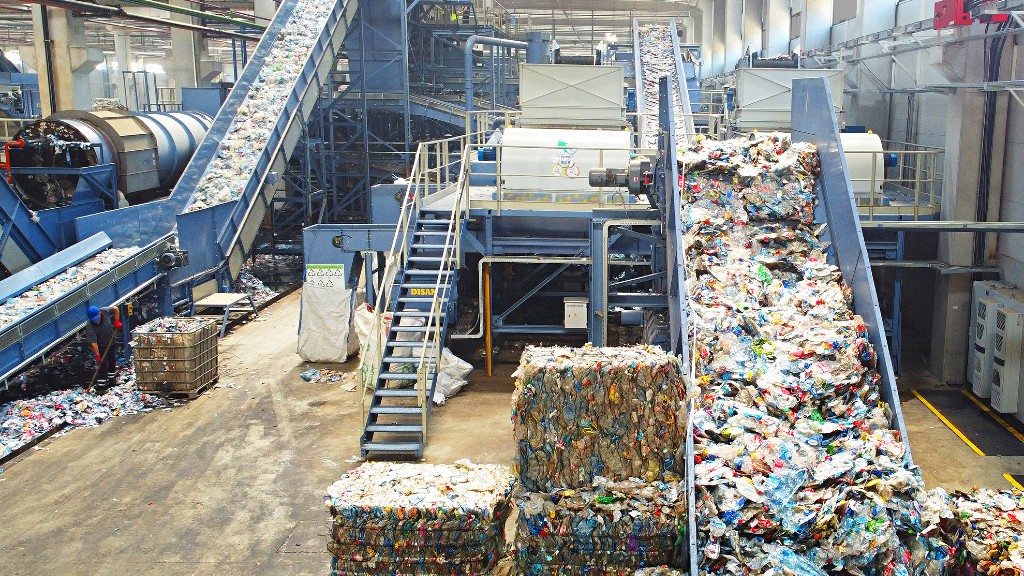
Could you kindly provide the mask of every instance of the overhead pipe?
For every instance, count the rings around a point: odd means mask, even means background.
[[[464,53],[466,110],[469,121],[470,134],[475,131],[474,120],[471,114],[474,109],[475,88],[473,74],[473,49],[478,44],[500,47],[506,47],[520,49],[525,49],[530,45],[526,42],[484,36],[472,35],[466,41]]]
[[[220,15],[215,13],[205,12],[185,7],[179,7],[155,0],[123,0],[129,3],[186,15],[198,18],[203,18],[228,24],[232,24],[240,27],[251,28],[261,31],[265,30],[265,26],[259,25],[255,23]]]
[[[185,29],[222,36],[239,38],[258,42],[261,38],[257,36],[169,20],[150,17],[126,12],[122,7],[107,6],[76,0],[24,0],[28,3],[68,10],[75,12],[89,13],[96,16],[127,19],[156,24],[169,27]]]

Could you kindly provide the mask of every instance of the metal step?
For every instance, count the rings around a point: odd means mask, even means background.
[[[419,396],[419,391],[413,388],[400,389],[388,388],[379,388],[374,391],[374,395],[381,398],[415,398]]]
[[[385,356],[383,359],[383,363],[390,364],[409,364],[418,362],[418,358],[411,356]],[[425,359],[428,364],[433,364],[433,356],[427,356]]]
[[[451,219],[419,219],[419,226],[430,225],[443,225],[449,228],[452,223]]]
[[[418,453],[422,448],[422,444],[417,442],[365,442],[361,447],[364,452],[408,453]]]
[[[417,380],[418,376],[416,373],[395,372],[381,372],[379,375],[379,379],[384,380],[409,381],[413,381]],[[412,362],[404,362],[408,364]]]
[[[396,341],[392,342],[388,342],[385,347],[400,348],[423,348],[432,349],[436,347],[433,344],[429,342],[425,344],[421,341],[415,342]]]
[[[400,288],[407,289],[428,289],[432,290],[436,288],[444,288],[446,283],[440,283],[442,284],[439,286],[436,284],[410,283],[403,283]]]
[[[427,332],[427,326],[409,326],[391,325],[391,332],[406,333],[423,333]]]
[[[436,250],[444,250],[449,245],[443,244],[426,244],[416,243],[418,244],[413,244],[412,248],[416,250],[429,250],[427,249]]]
[[[449,276],[453,273],[447,271],[439,273],[439,270],[435,269],[414,269],[410,268],[405,271],[405,275],[422,276],[429,275],[435,279],[438,275],[445,276]]]
[[[426,236],[447,236],[449,232],[445,231],[422,230],[418,230],[414,232],[415,235]]]
[[[403,302],[410,303],[423,303],[428,304],[434,302],[434,297],[400,297],[398,301],[401,303]],[[447,302],[449,298],[439,298],[443,302]]]
[[[378,423],[367,425],[365,431],[371,433],[383,433],[406,434],[422,434],[422,424],[382,424]]]
[[[416,317],[423,318],[430,317],[432,313],[424,311],[419,311],[403,310],[394,313],[393,316],[396,317]]]
[[[440,263],[444,259],[440,256],[410,256],[407,261],[414,262],[436,262]]]
[[[378,406],[370,407],[369,411],[371,414],[408,415],[420,416],[422,412],[421,408],[416,406]]]

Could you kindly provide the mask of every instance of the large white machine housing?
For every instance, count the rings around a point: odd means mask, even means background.
[[[585,193],[594,194],[600,190],[589,186],[589,171],[596,168],[627,169],[632,145],[632,133],[622,130],[591,130],[508,128],[504,133],[501,150],[500,173],[502,180],[502,190],[506,192],[551,193]]]
[[[1024,311],[1003,307],[996,312],[996,325],[991,404],[996,411],[1006,414],[1018,414],[1020,409],[1019,403],[1021,380],[1024,370],[1022,363],[1024,359]]]
[[[996,330],[996,317],[1002,303],[1000,299],[989,296],[979,298],[976,302],[972,327],[973,337],[972,342],[974,358],[970,380],[974,394],[983,398],[987,398],[991,396],[994,342]]]
[[[730,116],[730,124],[735,131],[745,132],[755,130],[776,130],[789,131],[792,125],[791,113],[793,80],[805,78],[826,78],[832,93],[833,102],[839,105],[843,102],[843,87],[844,69],[829,69],[739,68],[735,72],[736,93],[735,109]]]

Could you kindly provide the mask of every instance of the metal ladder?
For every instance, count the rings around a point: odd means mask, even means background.
[[[374,350],[364,349],[362,369],[364,398],[371,387],[372,393],[360,442],[362,456],[393,457],[422,457],[440,360],[454,302],[461,258],[461,238],[468,209],[468,152],[464,150],[455,186],[438,181],[431,184],[418,168],[430,165],[430,153],[422,154],[428,160],[422,165],[417,160],[393,246],[407,246],[393,266],[397,268],[393,285],[382,288],[377,304],[378,318],[369,342],[380,342]],[[432,189],[437,197],[453,196],[454,202],[451,208],[423,207],[423,201]],[[390,323],[379,311],[390,312]]]

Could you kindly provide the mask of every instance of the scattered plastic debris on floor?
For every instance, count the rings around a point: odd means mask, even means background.
[[[314,45],[325,25],[334,3],[320,0],[300,0],[273,44],[257,79],[253,84],[246,99],[240,106],[225,137],[220,141],[216,156],[201,179],[186,211],[194,211],[239,199],[254,172],[256,164],[266,145],[271,131],[278,120],[299,75],[308,60]]]
[[[647,481],[679,479],[683,465],[680,449],[686,441],[686,389],[679,360],[657,348],[642,346],[619,348],[585,347],[581,348],[545,347],[526,347],[517,373],[513,404],[514,435],[518,448],[518,471],[524,489],[534,491],[589,487],[596,477],[603,476],[615,481],[641,478]]]
[[[66,426],[77,428],[98,426],[112,417],[149,411],[167,405],[161,398],[140,392],[136,389],[133,369],[129,366],[119,367],[118,384],[101,393],[95,390],[87,394],[83,388],[57,391],[38,397],[18,400],[0,405],[0,458],[5,456],[55,429]]]
[[[550,574],[565,576],[600,574],[611,576],[633,576],[638,566],[673,564],[678,561],[679,543],[686,538],[686,491],[676,482],[645,483],[638,481],[611,482],[601,477],[594,479],[593,488],[585,490],[566,489],[552,493],[525,492],[518,498],[520,517],[515,538],[516,566],[522,576],[546,576]]]
[[[313,383],[332,382],[337,382],[345,380],[347,376],[345,373],[338,372],[328,369],[320,369],[312,368],[302,372],[300,376],[304,381]]]
[[[644,110],[645,114],[642,118],[643,148],[654,149],[658,147],[660,98],[659,85],[660,79],[664,77],[675,77],[677,73],[677,64],[670,27],[662,25],[642,25],[640,31],[640,59],[643,76],[642,94],[638,96],[644,99]],[[676,134],[681,137],[685,134],[685,112],[677,82],[671,82],[676,123]]]
[[[274,298],[281,294],[267,287],[262,280],[245,270],[241,270],[235,284],[235,291],[247,293],[250,296],[257,307],[262,306]]]
[[[112,248],[101,252],[89,259],[69,268],[46,281],[0,304],[0,330],[3,330],[42,307],[113,268],[117,264],[138,251],[136,247],[129,248]]]
[[[388,575],[399,574],[469,576],[487,573],[505,553],[504,526],[509,515],[515,478],[508,467],[497,465],[479,465],[463,460],[451,465],[408,463],[368,462],[349,472],[328,489],[325,501],[333,519],[328,546],[332,555],[332,575]]]

